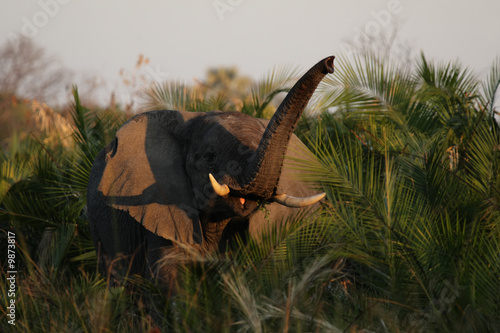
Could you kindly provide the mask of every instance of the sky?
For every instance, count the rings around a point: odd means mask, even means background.
[[[336,1],[318,0],[305,1],[291,0],[103,0],[2,0],[0,7],[0,44],[24,35],[45,48],[48,53],[56,56],[60,63],[74,72],[75,83],[91,77],[101,82],[104,96],[120,86],[120,70],[132,70],[140,53],[151,60],[145,72],[153,81],[178,80],[190,83],[195,78],[202,79],[208,67],[223,66],[237,66],[242,73],[253,78],[260,78],[276,65],[290,64],[306,69],[321,59],[332,54],[339,56],[349,42],[356,41],[364,33],[375,37],[396,23],[399,27],[398,38],[408,44],[417,55],[421,50],[431,59],[447,61],[456,59],[481,74],[486,73],[500,52],[500,0],[340,0]]]

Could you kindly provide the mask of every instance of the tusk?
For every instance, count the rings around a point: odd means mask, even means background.
[[[209,174],[209,178],[212,186],[216,194],[217,194],[220,196],[226,196],[228,193],[229,195],[230,190],[228,186],[224,184],[224,185],[219,184],[210,172]]]
[[[308,197],[299,198],[297,197],[290,196],[286,194],[276,195],[273,198],[276,202],[282,205],[293,208],[298,208],[308,206],[313,204],[325,197],[326,193],[325,194],[324,192],[319,194]]]

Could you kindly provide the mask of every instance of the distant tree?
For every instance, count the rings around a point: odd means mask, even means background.
[[[31,101],[36,99],[42,102],[52,102],[63,93],[71,75],[69,71],[62,67],[55,57],[47,55],[43,48],[35,44],[31,39],[24,38],[4,43],[0,48],[0,147],[5,148],[12,135],[19,131],[27,133],[36,128],[34,123],[29,120],[34,111]]]
[[[218,90],[228,96],[244,96],[248,94],[250,90],[252,82],[251,78],[240,74],[237,67],[212,67],[207,70],[205,82],[200,83],[210,89]]]
[[[55,57],[48,55],[42,47],[38,46],[30,39],[26,38],[16,40],[4,43],[0,48],[0,91],[5,96],[14,96],[31,99],[37,99],[45,101],[56,96],[62,92],[69,79],[70,75],[69,71],[63,68]]]

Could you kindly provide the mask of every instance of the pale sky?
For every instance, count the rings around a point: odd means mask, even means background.
[[[25,34],[52,54],[58,56],[64,66],[74,71],[77,78],[83,75],[101,77],[107,84],[107,93],[116,88],[120,69],[132,69],[140,53],[150,58],[151,75],[158,79],[176,79],[191,82],[193,78],[203,78],[208,67],[237,65],[241,72],[254,78],[260,77],[276,65],[291,64],[306,68],[330,54],[339,55],[342,41],[355,39],[363,31],[376,35],[380,29],[397,21],[401,24],[399,38],[410,43],[418,53],[422,50],[432,59],[448,61],[456,58],[479,73],[485,72],[500,53],[500,0],[466,0],[381,0],[297,1],[273,0],[178,0],[174,1],[146,0],[46,0],[33,1],[18,0],[0,0],[0,42],[3,43],[16,34]]]

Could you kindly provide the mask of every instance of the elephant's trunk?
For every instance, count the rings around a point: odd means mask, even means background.
[[[242,192],[245,194],[254,194],[265,198],[269,198],[274,194],[279,178],[284,159],[286,148],[295,127],[299,120],[302,113],[316,88],[325,75],[334,71],[333,62],[335,56],[331,56],[322,60],[315,65],[305,74],[300,79],[292,88],[275,113],[267,127],[256,152],[256,158],[250,163],[246,167],[242,184],[245,184]]]

